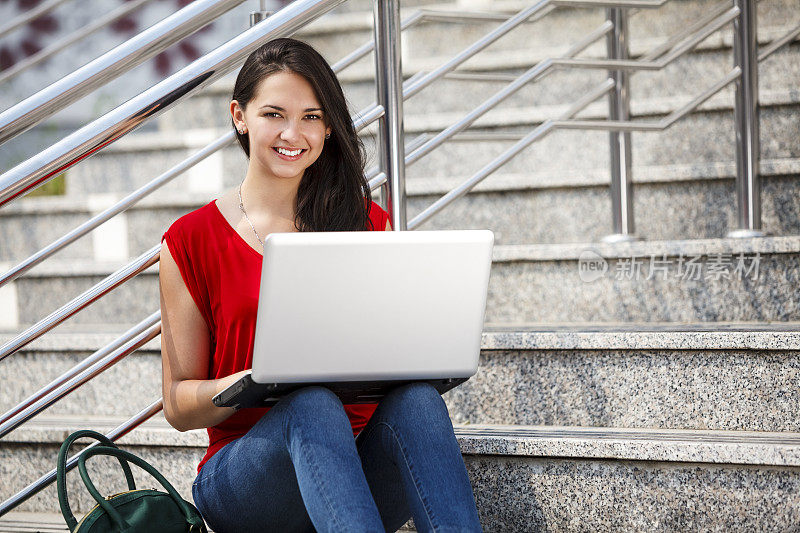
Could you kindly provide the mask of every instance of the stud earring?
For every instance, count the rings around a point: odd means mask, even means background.
[[[330,139],[331,135],[330,133],[329,133],[325,135],[325,139]]]

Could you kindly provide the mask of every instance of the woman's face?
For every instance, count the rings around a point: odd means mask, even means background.
[[[323,111],[311,85],[305,78],[295,73],[282,71],[270,75],[259,82],[254,95],[243,112],[235,100],[231,102],[231,111],[237,128],[247,132],[249,139],[251,165],[255,163],[266,175],[280,179],[300,179],[307,168],[316,161],[322,151],[326,133],[330,133]]]

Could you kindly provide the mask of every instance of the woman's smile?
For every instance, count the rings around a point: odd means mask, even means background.
[[[281,159],[288,161],[295,161],[301,158],[302,155],[307,151],[306,149],[282,147],[271,147]]]

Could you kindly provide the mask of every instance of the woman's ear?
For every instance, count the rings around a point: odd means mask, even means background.
[[[244,110],[239,104],[237,100],[232,100],[230,104],[230,112],[234,123],[236,128],[240,130],[246,128],[244,121]]]

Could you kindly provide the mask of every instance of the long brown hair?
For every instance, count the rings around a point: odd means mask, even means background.
[[[298,187],[295,209],[295,226],[298,231],[360,231],[372,228],[368,214],[371,193],[364,174],[365,158],[363,144],[354,129],[342,88],[335,74],[322,56],[308,44],[294,39],[280,38],[268,42],[257,49],[246,59],[236,79],[232,97],[244,109],[254,96],[260,80],[277,72],[292,72],[302,76],[310,83],[322,107],[324,119],[331,132],[318,159],[306,169]],[[250,158],[249,136],[236,132],[237,139],[248,158]]]

